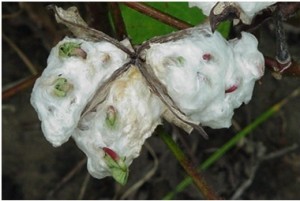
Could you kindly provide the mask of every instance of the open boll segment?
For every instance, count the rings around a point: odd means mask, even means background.
[[[153,43],[149,49],[145,51],[146,62],[152,67],[154,72],[158,78],[167,88],[169,94],[180,108],[190,120],[212,128],[221,128],[230,127],[234,109],[238,107],[243,103],[248,103],[251,98],[254,85],[256,80],[262,76],[264,71],[264,60],[263,56],[257,49],[257,41],[255,37],[248,33],[242,33],[242,38],[230,41],[226,41],[218,32],[212,33],[207,25],[200,31],[196,31],[191,35],[180,40],[166,43]]]
[[[31,99],[31,103],[37,112],[42,124],[42,129],[45,136],[54,146],[58,146],[67,141],[76,127],[80,118],[81,113],[93,96],[98,86],[106,79],[118,68],[128,61],[127,55],[113,45],[107,42],[101,42],[95,43],[86,41],[79,39],[72,39],[67,37],[61,41],[52,49],[47,62],[47,67],[35,83],[32,93]]]
[[[80,149],[87,155],[88,159],[87,165],[89,173],[94,177],[100,179],[107,176],[112,176],[117,181],[122,184],[126,183],[128,175],[128,169],[134,158],[138,157],[145,140],[150,137],[154,130],[161,122],[160,116],[165,108],[157,97],[151,93],[137,67],[133,66],[115,81],[110,88],[106,98],[95,110],[90,112],[81,119],[72,136]]]

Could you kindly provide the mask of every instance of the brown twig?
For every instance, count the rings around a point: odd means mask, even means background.
[[[109,17],[108,6],[109,3],[101,2],[102,3],[96,2],[87,2],[85,3],[84,3],[87,13],[87,22],[89,25],[91,27],[97,30],[99,30],[111,36],[113,35],[113,31],[111,26],[110,23]]]
[[[24,90],[33,85],[36,80],[40,75],[41,74],[37,74],[37,75],[30,76],[30,77],[26,79],[21,81],[9,88],[4,90],[2,93],[2,100],[5,100],[18,93],[19,92]]]
[[[127,33],[125,24],[123,20],[122,14],[119,5],[120,4],[116,2],[112,2],[110,3],[109,4],[110,12],[111,12],[114,25],[115,30],[116,32],[116,36],[118,40],[123,40],[126,35],[127,37]]]
[[[184,29],[194,26],[190,24],[160,11],[156,9],[146,5],[142,3],[132,2],[124,2],[125,5],[143,14],[147,15],[164,23],[178,29]]]
[[[28,58],[16,44],[8,37],[4,34],[2,34],[3,39],[7,42],[10,46],[17,54],[25,64],[33,75],[34,75],[38,74],[38,70],[36,68]]]
[[[159,129],[159,135],[161,138],[172,152],[181,165],[189,176],[191,177],[195,185],[202,194],[205,199],[220,199],[220,198],[208,185],[205,181],[204,179],[197,169],[186,156],[176,143],[173,140],[163,129]]]
[[[298,148],[298,144],[294,144],[290,146],[274,152],[268,154],[264,154],[258,158],[252,167],[251,167],[249,176],[237,189],[230,199],[230,200],[234,200],[239,199],[242,195],[251,185],[252,184],[256,174],[256,172],[261,163],[261,162],[283,156],[284,155],[289,153],[290,152],[294,151]]]
[[[149,152],[152,157],[154,161],[153,163],[154,163],[151,169],[145,174],[143,178],[142,178],[134,184],[128,189],[126,191],[121,197],[120,199],[122,200],[127,199],[131,194],[137,190],[147,181],[154,175],[158,167],[159,163],[159,162],[154,150],[152,148],[148,143],[145,143],[145,146]]]
[[[285,31],[283,27],[283,16],[280,10],[279,10],[277,11],[276,11],[273,17],[273,21],[275,26],[276,42],[276,59],[280,65],[279,67],[280,67],[279,71],[282,73],[283,72],[289,68],[291,64],[291,58],[290,54],[288,50],[288,46],[286,40],[286,36]]]
[[[81,187],[80,192],[78,198],[78,200],[82,200],[86,191],[87,186],[90,179],[90,174],[87,172]]]
[[[293,76],[299,77],[300,75],[300,64],[297,62],[292,60],[290,67],[286,69],[286,70],[282,72],[282,75]],[[282,70],[281,64],[277,61],[276,60],[271,58],[272,57],[265,56],[265,66],[272,71],[279,74],[280,70],[281,68]]]
[[[58,190],[66,183],[73,178],[76,173],[86,164],[87,160],[86,158],[85,158],[78,162],[78,164],[69,172],[68,173],[68,174],[64,176],[60,182],[56,185],[54,189],[50,191],[47,195],[47,199],[48,198],[52,197],[54,193]]]

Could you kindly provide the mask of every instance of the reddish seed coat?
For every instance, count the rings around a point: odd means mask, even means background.
[[[211,54],[207,53],[203,54],[202,58],[207,61],[209,61],[211,58]]]
[[[225,90],[225,93],[230,93],[236,90],[238,87],[237,85],[234,85],[229,88]]]
[[[109,148],[105,147],[103,147],[103,151],[110,156],[113,160],[117,161],[119,158],[118,154]]]

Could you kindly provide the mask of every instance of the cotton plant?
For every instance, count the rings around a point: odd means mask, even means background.
[[[118,183],[125,184],[129,173],[129,167],[134,159],[138,157],[145,140],[151,136],[157,126],[165,119],[190,133],[195,128],[203,133],[202,126],[208,126],[212,128],[230,127],[234,109],[250,101],[255,81],[263,75],[264,69],[264,60],[262,55],[257,49],[257,40],[252,34],[243,32],[241,38],[227,41],[217,32],[212,32],[209,26],[203,25],[154,38],[133,49],[128,43],[116,41],[103,33],[90,28],[73,14],[78,14],[74,8],[66,10],[54,7],[58,21],[68,26],[77,38],[66,37],[53,48],[49,56],[46,68],[35,84],[32,92],[31,101],[42,123],[42,130],[47,140],[55,146],[60,146],[72,137],[78,146],[87,156],[87,169],[92,176],[100,179],[111,175]]]

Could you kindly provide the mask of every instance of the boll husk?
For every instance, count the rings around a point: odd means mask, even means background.
[[[151,48],[145,52],[146,62],[152,67],[154,72],[158,78],[167,88],[169,94],[180,108],[190,120],[212,128],[222,128],[231,126],[231,119],[233,115],[233,110],[238,107],[243,103],[248,103],[251,98],[255,81],[263,75],[264,69],[264,60],[263,56],[257,49],[257,41],[255,37],[248,33],[242,33],[242,38],[227,42],[218,32],[212,33],[207,25],[200,31],[196,31],[188,37],[174,42],[151,44]]]
[[[106,147],[112,150],[122,158],[125,158],[125,163],[128,167],[131,164],[133,159],[139,156],[141,148],[147,138],[150,137],[155,128],[162,122],[160,116],[164,107],[158,98],[151,93],[137,67],[133,66],[125,73],[113,83],[104,102],[97,106],[96,111],[88,113],[80,122],[78,127],[72,135],[80,149],[84,151],[88,158],[87,166],[90,174],[96,178],[101,178],[113,175],[104,158],[104,152],[102,148]]]
[[[47,140],[55,146],[59,146],[68,140],[76,126],[80,118],[81,113],[86,106],[88,102],[93,96],[98,86],[114,72],[118,68],[128,61],[127,55],[113,45],[107,42],[99,42],[97,43],[89,42],[79,39],[73,39],[66,37],[55,46],[51,51],[47,61],[47,67],[43,72],[40,78],[37,79],[33,88],[31,99],[31,103],[37,112],[38,116],[42,123],[42,130]],[[76,44],[76,47],[80,46],[80,51],[86,53],[86,58],[79,56],[62,55],[62,47],[66,44]]]
[[[240,18],[244,24],[251,24],[252,19],[262,10],[276,3],[277,2],[232,2],[231,4],[239,8],[240,12]],[[201,9],[204,15],[209,16],[213,7],[219,2],[215,2],[211,1],[213,2],[189,2],[189,6],[192,7],[197,7]],[[218,7],[216,11],[216,15],[219,14],[218,12],[221,12],[225,5],[229,3],[230,2],[220,2],[220,10]]]

